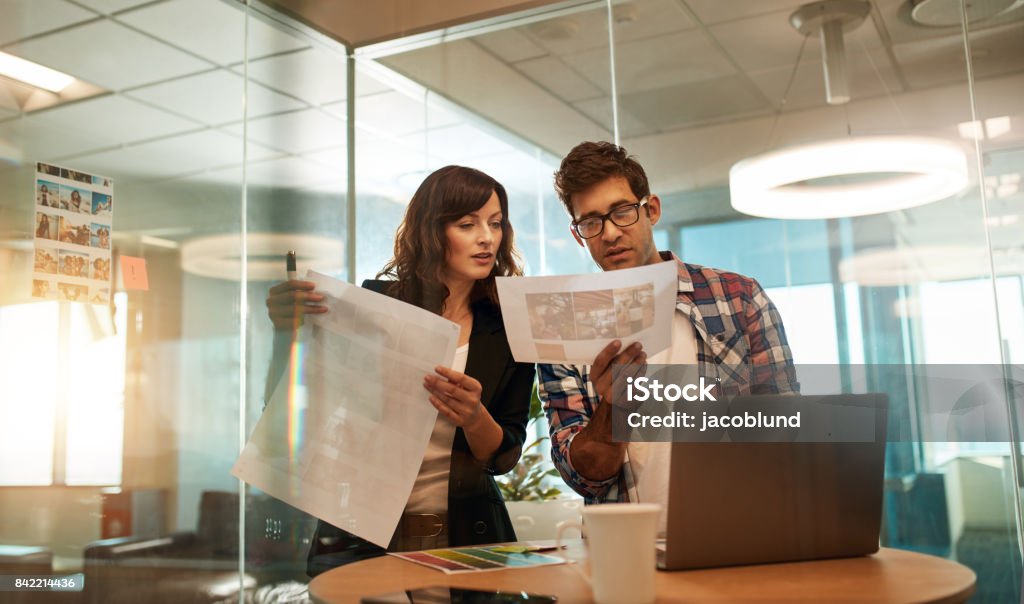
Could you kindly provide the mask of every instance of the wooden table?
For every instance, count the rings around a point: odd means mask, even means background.
[[[656,573],[658,602],[795,602],[958,603],[966,601],[974,592],[975,574],[965,566],[942,558],[895,549],[882,548],[879,553],[868,557]],[[379,557],[333,569],[315,578],[308,587],[314,602],[334,604],[359,603],[359,597],[437,585],[483,590],[520,591],[557,596],[559,602],[592,602],[592,591],[582,575],[588,571],[582,544],[577,541],[570,547],[568,557],[583,562],[578,564],[450,575],[390,556]]]

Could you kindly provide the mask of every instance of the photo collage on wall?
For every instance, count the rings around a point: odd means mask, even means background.
[[[112,287],[111,276],[111,254],[113,199],[113,179],[38,162],[34,186],[34,208],[35,242],[32,297],[102,304],[109,304]]]

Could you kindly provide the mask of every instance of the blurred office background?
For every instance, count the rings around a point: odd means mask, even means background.
[[[86,573],[86,601],[219,601],[302,578],[311,520],[233,480],[228,472],[262,410],[272,331],[263,303],[269,285],[283,276],[282,252],[298,249],[302,271],[311,266],[355,282],[374,275],[390,255],[394,231],[417,184],[432,170],[454,162],[487,171],[508,187],[512,221],[530,276],[590,272],[595,265],[569,234],[567,215],[552,191],[551,176],[563,154],[581,140],[618,140],[643,163],[666,212],[655,233],[660,247],[691,261],[757,277],[781,310],[798,364],[1024,364],[1024,5],[1018,0],[875,0],[840,4],[847,29],[825,54],[813,17],[793,20],[801,0],[717,0],[362,2],[191,0],[0,0],[0,51],[64,72],[80,81],[55,94],[0,76],[0,568]],[[914,442],[889,445],[882,544],[950,557],[978,573],[977,602],[1017,601],[1021,583],[1021,469],[1017,443],[947,443],[920,431]],[[36,161],[114,178],[113,254],[145,259],[149,290],[118,288],[110,306],[31,298]],[[872,174],[860,174],[844,145],[855,138],[910,137],[962,155],[963,181],[928,204],[924,194],[879,207],[880,187],[906,171],[906,157],[874,158]],[[754,216],[734,209],[729,172],[736,163],[811,144],[850,158],[814,173],[795,155],[791,193],[820,193],[820,212],[803,214],[782,202]],[[913,416],[917,402],[910,396],[893,402]]]

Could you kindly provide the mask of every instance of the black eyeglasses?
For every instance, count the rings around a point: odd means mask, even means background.
[[[650,198],[646,196],[636,203],[618,206],[606,214],[588,217],[581,220],[572,222],[572,228],[579,237],[587,239],[600,235],[604,229],[605,221],[609,220],[618,227],[628,227],[638,222],[640,216],[639,212],[641,207],[645,206]]]

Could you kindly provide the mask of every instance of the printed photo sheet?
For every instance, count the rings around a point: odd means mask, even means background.
[[[290,363],[232,471],[236,477],[310,514],[380,546],[387,547],[415,482],[437,415],[422,384],[425,374],[433,374],[436,365],[452,366],[459,334],[459,326],[423,309],[310,271],[306,279],[317,283],[316,291],[325,295],[326,314],[307,315],[290,358]]]
[[[31,290],[32,297],[109,305],[112,288],[112,263],[113,179],[101,176],[40,162],[36,166],[34,186],[34,259]]]
[[[642,267],[582,275],[531,277],[498,277],[497,285],[505,327],[512,353],[517,362],[588,364],[611,340],[620,339],[624,346],[640,341],[649,357],[671,346],[671,328],[678,287],[677,266],[675,262],[664,262]]]

